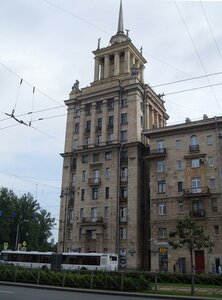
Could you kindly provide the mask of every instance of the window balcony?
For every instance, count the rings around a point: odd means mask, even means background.
[[[88,180],[88,184],[91,186],[101,185],[99,184],[101,184],[101,178],[89,178]]]
[[[156,159],[154,158],[158,159],[162,157],[166,157],[167,156],[167,152],[166,148],[157,148],[159,149],[154,149],[150,150],[150,152],[148,156],[145,158],[152,159]]]
[[[97,216],[99,217],[82,217],[80,221],[81,225],[85,225],[87,226],[91,225],[94,226],[95,224],[100,225],[104,225],[104,218],[101,216]]]
[[[193,210],[191,213],[192,216],[196,218],[204,218],[206,215],[206,213],[204,209],[199,209],[197,210]]]
[[[114,126],[113,124],[108,124],[107,126],[107,130],[113,130]]]
[[[128,197],[120,197],[120,203],[127,203]]]
[[[86,134],[90,133],[90,129],[92,128],[85,128],[85,134]]]
[[[128,157],[121,157],[120,159],[120,163],[123,164],[128,164]]]
[[[127,223],[127,216],[123,217],[120,217],[120,223]]]
[[[101,132],[102,128],[102,126],[96,126],[96,132]]]
[[[189,152],[192,153],[199,153],[200,152],[199,145],[200,144],[197,144],[193,145],[189,145]]]
[[[199,187],[197,188],[192,188],[184,189],[183,192],[183,196],[186,197],[193,197],[208,196],[210,195],[210,191],[209,187]]]

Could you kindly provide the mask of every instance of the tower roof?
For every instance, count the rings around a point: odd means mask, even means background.
[[[117,43],[121,43],[127,41],[131,40],[130,39],[124,32],[123,17],[123,11],[122,4],[122,0],[120,0],[119,17],[118,22],[118,26],[116,35],[112,36],[110,40],[110,44],[113,45]]]

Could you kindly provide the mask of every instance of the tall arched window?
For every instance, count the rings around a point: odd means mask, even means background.
[[[199,147],[198,140],[196,135],[192,135],[190,138],[190,151],[199,151]]]

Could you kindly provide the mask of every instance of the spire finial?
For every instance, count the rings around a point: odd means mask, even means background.
[[[120,0],[120,5],[119,14],[118,27],[117,34],[124,34],[123,18],[122,2],[122,0]]]

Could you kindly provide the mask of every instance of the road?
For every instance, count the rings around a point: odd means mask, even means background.
[[[8,285],[0,284],[0,299],[9,300],[22,300],[26,299],[37,300],[71,300],[69,299],[76,300],[120,300],[118,299],[125,300],[138,300],[143,298],[139,297],[126,295],[124,296],[113,293],[108,295],[102,293],[102,294],[86,292],[67,291],[56,289],[33,288],[29,287],[19,286]],[[154,297],[150,298],[144,297],[143,299],[147,298],[151,300],[157,299]],[[165,298],[160,298],[163,299]]]

